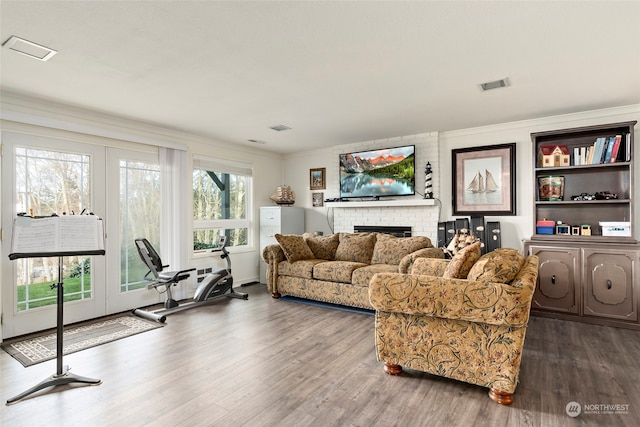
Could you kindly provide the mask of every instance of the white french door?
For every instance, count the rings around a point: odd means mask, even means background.
[[[56,323],[57,291],[50,286],[58,281],[58,258],[27,258],[12,261],[8,259],[12,236],[12,221],[21,211],[36,216],[56,214],[76,214],[92,212],[104,219],[106,256],[76,257],[65,257],[63,278],[65,295],[64,323],[68,324],[152,304],[162,299],[156,291],[147,289],[143,278],[148,270],[140,260],[134,245],[134,238],[145,237],[158,248],[160,241],[160,173],[157,149],[145,145],[140,152],[19,133],[2,132],[2,255],[0,272],[3,310],[2,337],[7,338],[54,327]]]
[[[2,332],[5,338],[53,327],[56,323],[56,300],[57,288],[50,286],[58,282],[58,257],[38,258],[27,258],[9,261],[7,256],[10,252],[13,219],[21,212],[36,216],[89,213],[103,217],[105,209],[105,180],[104,147],[58,139],[3,131],[2,180],[2,266],[1,270],[3,315]],[[62,257],[64,274],[63,278],[65,299],[64,316],[65,324],[105,315],[105,256],[91,256],[87,257]]]
[[[161,212],[160,173],[158,154],[109,148],[107,152],[107,170],[110,176],[107,185],[108,215],[107,235],[112,237],[108,240],[107,251],[108,255],[107,260],[107,312],[114,313],[153,304],[161,300],[160,295],[155,290],[146,288],[147,282],[144,277],[148,270],[138,255],[134,242],[135,238],[146,238],[160,252],[160,220]]]

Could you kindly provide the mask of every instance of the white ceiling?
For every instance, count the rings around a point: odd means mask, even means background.
[[[28,95],[150,123],[235,144],[249,144],[249,138],[268,142],[259,147],[283,153],[433,131],[444,131],[589,110],[640,103],[640,1],[510,1],[334,2],[324,1],[1,1],[1,43],[15,35],[59,51],[46,63],[0,48],[1,87],[4,91]],[[508,77],[512,86],[482,93],[478,84]],[[277,133],[268,127],[282,123],[293,129]]]

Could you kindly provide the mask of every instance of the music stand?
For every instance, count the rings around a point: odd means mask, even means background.
[[[57,356],[57,366],[56,373],[27,390],[7,400],[7,405],[16,402],[25,397],[45,388],[73,383],[100,384],[101,380],[71,374],[69,366],[63,364],[63,334],[64,330],[63,309],[64,303],[63,256],[90,255],[105,255],[102,219],[92,215],[65,216],[59,217],[54,215],[50,217],[32,217],[20,216],[15,219],[13,226],[12,249],[9,258],[11,259],[58,256],[58,275],[57,292],[57,328],[56,332]]]

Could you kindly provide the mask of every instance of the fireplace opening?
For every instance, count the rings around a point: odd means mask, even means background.
[[[397,237],[412,237],[412,226],[374,226],[354,225],[354,233],[363,232],[376,232],[390,234]]]

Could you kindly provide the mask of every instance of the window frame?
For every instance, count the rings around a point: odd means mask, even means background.
[[[190,236],[190,246],[193,259],[212,255],[210,249],[194,249],[194,235],[196,231],[205,230],[217,229],[222,231],[243,228],[247,229],[247,245],[228,246],[229,252],[247,252],[253,250],[255,238],[252,225],[253,221],[253,165],[246,163],[200,156],[194,156],[191,172],[191,190],[192,192],[191,203],[193,209],[193,172],[197,170],[201,170],[218,174],[222,173],[239,176],[244,176],[246,180],[245,185],[246,190],[245,209],[245,219],[195,219],[193,211],[191,215],[192,223],[192,232]]]

